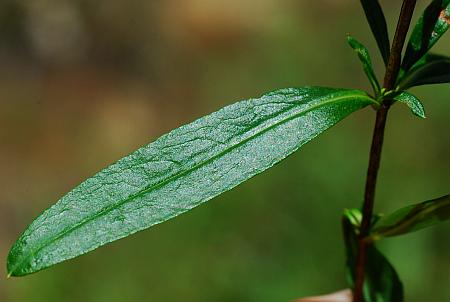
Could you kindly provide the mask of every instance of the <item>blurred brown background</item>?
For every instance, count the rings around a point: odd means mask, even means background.
[[[1,0],[0,8],[0,258],[4,266],[9,248],[33,218],[73,187],[102,168],[171,129],[240,99],[253,97],[280,87],[315,85],[369,89],[356,56],[346,44],[345,33],[350,33],[371,48],[377,71],[382,74],[381,61],[358,1],[342,0],[182,0],[123,1],[81,0]],[[350,117],[271,170],[181,217],[34,275],[6,280],[5,275],[0,276],[0,302],[37,301],[287,301],[296,297],[327,292],[345,287],[344,255],[340,230],[340,216],[344,207],[357,207],[361,204],[374,113],[368,108]],[[450,84],[413,90],[426,104],[428,119],[419,121],[403,106],[395,105],[389,118],[377,199],[377,212],[388,212],[401,206],[447,194],[449,187],[449,158],[448,121]],[[431,301],[450,301],[449,275],[450,267],[450,228],[445,225],[381,243],[381,248],[397,268],[405,283],[408,302]],[[385,8],[392,35],[401,1],[381,1]],[[435,50],[448,55],[450,48],[449,35],[442,40]],[[418,13],[429,1],[419,1]]]

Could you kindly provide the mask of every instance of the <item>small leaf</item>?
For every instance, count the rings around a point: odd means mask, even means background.
[[[25,231],[12,248],[8,256],[7,269],[10,275],[17,276],[29,274],[88,252],[98,247],[170,219],[195,207],[232,188],[271,167],[326,130],[353,112],[376,102],[363,91],[312,87],[296,89],[282,89],[265,95],[260,98],[238,102],[164,135],[152,143],[139,149],[85,181],[62,198],[54,205],[39,216]]]
[[[361,0],[362,5],[368,22],[375,38],[385,64],[387,66],[389,60],[390,52],[390,44],[388,30],[385,17],[380,4],[378,0]]]
[[[402,63],[402,70],[407,71],[428,52],[447,30],[450,26],[450,0],[433,0],[429,6],[425,10],[423,14],[418,21],[412,33],[406,50],[404,59]]]
[[[394,97],[394,100],[404,103],[411,109],[412,113],[419,117],[424,118],[425,118],[425,112],[424,107],[420,100],[415,96],[407,92],[402,92],[402,93]]]
[[[417,63],[414,66],[402,79],[399,85],[399,90],[404,90],[416,86],[431,84],[450,83],[450,57],[443,56],[434,54],[427,54]]]
[[[413,205],[400,209],[389,215],[382,217],[375,225],[370,237],[374,238],[394,236],[405,234],[435,225],[436,224],[450,219],[450,194],[442,197],[432,200]]]
[[[404,301],[403,285],[396,271],[383,254],[377,249],[373,243],[368,243],[367,252],[367,260],[365,270],[365,277],[363,291],[364,298],[366,302],[400,302]],[[348,276],[351,286],[354,287],[355,279],[356,262],[358,251],[358,238],[360,221],[355,226],[355,218],[362,216],[359,210],[351,210],[344,213],[343,222],[344,239],[346,246]]]
[[[370,82],[375,93],[376,94],[378,94],[380,90],[380,86],[372,66],[372,63],[368,49],[354,38],[348,35],[347,39],[350,46],[356,51],[361,62],[363,66],[364,71],[366,74]]]

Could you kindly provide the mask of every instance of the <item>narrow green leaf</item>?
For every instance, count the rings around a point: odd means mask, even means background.
[[[349,44],[355,51],[357,53],[360,60],[363,66],[364,71],[368,78],[375,93],[376,94],[378,94],[380,90],[380,86],[372,66],[372,63],[368,49],[362,44],[354,38],[348,35],[347,39]]]
[[[350,210],[346,209],[343,214],[342,221],[343,236],[345,245],[346,259],[347,277],[350,287],[354,288],[355,282],[355,274],[357,261],[358,245],[358,241],[359,227],[362,219],[362,215],[359,209],[352,209]]]
[[[396,100],[405,104],[410,108],[412,113],[419,117],[424,118],[425,118],[425,112],[424,107],[420,100],[415,96],[407,92],[402,92],[402,93],[394,97],[394,100]]]
[[[230,189],[271,167],[326,130],[353,112],[375,102],[364,91],[311,87],[296,89],[282,89],[265,95],[260,98],[238,102],[164,135],[151,144],[139,149],[88,179],[66,195],[33,222],[13,246],[7,259],[7,270],[11,276],[26,275],[93,250],[98,247],[170,219],[197,206]]]
[[[390,52],[390,44],[388,30],[385,17],[380,4],[379,4],[378,0],[361,0],[362,5],[368,22],[370,26],[372,32],[375,38],[385,64],[387,66],[389,60]]]
[[[404,76],[400,82],[399,87],[400,90],[404,90],[416,86],[431,84],[450,83],[450,57],[440,55],[432,54],[426,54],[420,61],[416,63],[408,73]]]
[[[423,14],[418,21],[412,33],[406,50],[404,59],[402,63],[402,70],[407,71],[428,52],[447,30],[450,26],[450,0],[433,0],[429,6],[425,10]]]
[[[389,215],[382,217],[375,225],[371,237],[375,239],[382,237],[396,236],[412,232],[435,225],[436,224],[450,219],[450,194],[442,197],[432,200],[413,205],[400,209]]]
[[[367,248],[367,259],[365,271],[365,278],[363,290],[364,300],[367,302],[404,302],[403,285],[396,271],[383,254],[371,243]],[[361,219],[361,212],[355,209],[350,211],[347,210],[344,214],[342,223],[343,223],[344,240],[346,245],[347,264],[349,283],[353,288],[355,281],[356,262],[358,251],[358,240],[360,220],[356,223],[354,219]]]

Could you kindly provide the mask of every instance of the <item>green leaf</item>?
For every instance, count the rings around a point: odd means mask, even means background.
[[[425,114],[424,107],[420,100],[415,96],[407,92],[403,92],[393,98],[396,100],[405,104],[410,108],[412,113],[419,117],[424,118],[425,118]]]
[[[432,200],[402,208],[389,215],[381,217],[381,218],[375,225],[370,237],[376,239],[383,237],[395,236],[405,234],[435,225],[436,224],[450,219],[450,194],[442,197]]]
[[[367,250],[367,257],[366,280],[364,286],[364,295],[367,302],[400,302],[404,301],[404,294],[403,285],[398,274],[395,269],[385,256],[372,244]]]
[[[281,89],[258,98],[238,102],[164,135],[151,144],[139,149],[88,179],[66,195],[37,218],[25,231],[11,249],[7,262],[8,274],[14,276],[26,275],[93,250],[98,247],[170,219],[197,206],[230,189],[271,167],[326,130],[353,112],[376,102],[363,91],[312,87],[296,89]]]
[[[397,273],[394,268],[383,254],[377,249],[373,243],[369,243],[367,247],[367,260],[365,270],[365,277],[363,290],[364,300],[367,302],[400,302],[404,301],[403,285]],[[343,224],[344,240],[346,245],[347,265],[349,281],[351,286],[354,287],[355,279],[356,262],[358,251],[358,239],[361,214],[359,210],[355,209],[351,210],[345,210],[343,218]]]
[[[404,76],[400,82],[399,87],[400,90],[404,90],[416,86],[431,84],[450,83],[450,57],[440,55],[432,54],[426,54],[420,61],[416,63],[410,71]]]
[[[347,276],[351,287],[354,287],[358,248],[358,237],[359,231],[358,229],[360,225],[362,217],[360,210],[356,209],[345,209],[342,219],[342,224],[343,234],[345,246],[346,256],[346,260]]]
[[[447,30],[450,26],[450,0],[433,0],[429,6],[425,10],[423,14],[418,21],[412,33],[406,50],[404,59],[402,63],[402,70],[407,71],[428,52]]]
[[[385,64],[387,66],[389,60],[390,52],[390,46],[388,30],[385,17],[380,4],[379,4],[378,0],[361,0],[362,5],[368,22],[375,38]]]
[[[360,60],[363,66],[364,71],[368,78],[375,93],[376,94],[378,94],[380,90],[380,86],[372,66],[372,63],[368,49],[354,38],[348,35],[347,39],[349,44],[355,51],[357,53]]]

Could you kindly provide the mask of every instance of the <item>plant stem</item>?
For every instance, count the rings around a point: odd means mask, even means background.
[[[398,22],[392,46],[389,60],[384,79],[384,87],[387,91],[393,89],[400,69],[402,51],[406,37],[411,21],[414,10],[416,4],[416,0],[404,0]]]
[[[358,246],[359,244],[355,275],[355,282],[353,302],[363,302],[363,288],[367,258],[367,248],[370,243],[366,242],[364,239],[370,232],[376,188],[377,177],[380,164],[382,147],[384,138],[384,134],[387,117],[388,112],[391,104],[391,100],[384,100],[377,112],[370,153],[369,164],[367,174],[363,207],[363,217],[361,223]],[[384,79],[384,83],[383,87],[388,91],[393,89],[400,69],[402,52],[406,37],[411,21],[414,9],[416,4],[416,0],[404,0],[398,22]]]

